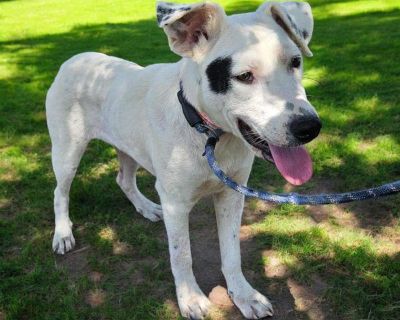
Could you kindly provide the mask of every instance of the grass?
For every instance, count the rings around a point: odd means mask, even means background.
[[[0,319],[174,319],[178,316],[163,224],[153,224],[139,217],[115,183],[117,164],[114,150],[101,142],[93,142],[84,157],[71,191],[71,214],[78,251],[59,258],[50,253],[53,226],[52,195],[55,184],[50,162],[50,143],[45,122],[44,97],[61,63],[74,54],[85,51],[101,51],[146,65],[151,63],[177,61],[177,57],[170,53],[164,35],[156,26],[153,1],[99,0],[100,1],[12,0],[0,3]],[[400,319],[400,313],[400,197],[394,197],[361,204],[322,207],[266,206],[254,200],[248,201],[244,223],[249,235],[243,239],[244,266],[253,283],[273,300],[279,318],[312,319],[319,311],[328,319]],[[315,178],[296,192],[339,191],[370,186],[396,179],[400,176],[400,134],[398,105],[400,101],[400,66],[397,62],[400,49],[400,4],[395,0],[336,1],[314,0],[315,30],[311,47],[315,57],[306,61],[305,85],[311,101],[320,113],[324,126],[321,136],[310,145],[315,167]],[[205,240],[204,235],[213,239],[212,211],[206,201],[199,204],[192,226],[195,248],[214,251],[214,242]],[[256,160],[249,185],[277,191],[290,189],[271,166]],[[307,294],[296,294],[293,282],[309,295],[315,293],[315,276],[324,284],[324,291],[318,295],[317,309],[302,302]],[[220,1],[229,13],[254,10],[260,1]],[[141,170],[138,185],[151,199],[158,200],[153,187],[154,178]],[[279,277],[267,276],[274,257],[287,272]],[[203,276],[201,250],[197,250],[196,273]],[[215,280],[202,280],[200,284],[211,289]],[[214,318],[233,318],[228,311]],[[208,262],[204,265],[216,272],[218,268]]]

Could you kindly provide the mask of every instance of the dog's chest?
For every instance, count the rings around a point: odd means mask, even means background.
[[[246,184],[251,168],[254,157],[244,145],[243,145],[241,141],[232,140],[227,137],[221,139],[221,143],[217,148],[215,154],[217,160],[221,168],[226,174],[239,182],[239,183]],[[207,164],[203,173],[203,178],[197,189],[202,196],[206,196],[211,194],[220,192],[226,188],[221,182],[213,173]]]

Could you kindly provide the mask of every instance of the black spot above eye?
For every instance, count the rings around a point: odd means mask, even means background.
[[[301,65],[301,57],[299,56],[295,56],[294,58],[293,56],[290,62],[290,68],[292,69],[296,69],[300,67]]]
[[[210,89],[214,92],[218,94],[224,94],[228,91],[231,86],[231,79],[232,57],[226,57],[224,58],[218,58],[209,64],[206,70],[206,74],[208,78]]]

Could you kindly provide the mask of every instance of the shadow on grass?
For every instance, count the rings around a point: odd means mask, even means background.
[[[380,319],[396,319],[399,315],[397,308],[396,296],[400,295],[400,288],[398,284],[400,273],[399,254],[392,256],[383,255],[379,256],[373,253],[368,246],[360,245],[353,247],[346,247],[331,241],[316,228],[312,231],[291,233],[289,237],[287,233],[274,232],[267,234],[259,234],[254,238],[261,248],[269,248],[292,255],[298,262],[295,266],[295,274],[300,282],[310,283],[310,275],[317,274],[323,275],[324,279],[329,285],[321,298],[324,302],[318,301],[327,320],[335,318],[331,308],[342,318],[359,319],[363,318]],[[264,282],[276,281],[267,278],[264,273]],[[291,276],[283,276],[284,280]],[[303,273],[307,278],[301,278]],[[259,273],[263,274],[263,270]]]
[[[13,41],[0,42],[0,50],[10,56],[17,71],[8,78],[0,80],[0,127],[5,146],[14,145],[26,153],[27,161],[38,161],[38,167],[31,170],[18,169],[18,179],[2,181],[0,192],[8,202],[0,207],[1,216],[8,217],[0,221],[1,256],[6,257],[16,250],[22,257],[21,267],[10,261],[2,265],[1,278],[21,280],[20,287],[28,295],[39,292],[36,299],[33,294],[20,311],[25,315],[48,310],[47,305],[64,306],[73,314],[76,305],[90,286],[84,281],[76,291],[70,290],[64,276],[54,272],[53,261],[48,260],[53,222],[52,195],[54,185],[49,156],[50,145],[44,118],[44,106],[45,94],[61,63],[75,54],[85,51],[98,51],[117,56],[146,65],[157,62],[172,62],[178,60],[168,49],[165,36],[152,19],[130,23],[107,24],[76,27],[67,33]],[[324,69],[324,75],[309,89],[310,99],[321,112],[325,133],[339,138],[329,145],[330,152],[343,160],[343,164],[317,166],[316,173],[322,182],[337,179],[343,180],[344,184],[329,184],[326,191],[363,187],[389,180],[399,176],[398,162],[390,159],[373,164],[340,141],[350,135],[359,138],[372,140],[385,134],[399,144],[398,107],[399,67],[396,63],[400,46],[398,9],[390,12],[377,12],[317,21],[313,43],[315,58],[306,62],[309,69]],[[297,233],[293,235],[277,234],[257,235],[255,239],[243,243],[245,268],[250,271],[259,257],[260,251],[270,247],[292,252],[304,267],[327,273],[343,288],[359,286],[368,304],[359,305],[357,295],[345,296],[333,295],[335,304],[348,304],[352,298],[357,314],[366,318],[370,310],[378,319],[381,315],[389,319],[397,314],[396,308],[389,310],[399,293],[395,280],[399,283],[398,257],[377,257],[364,248],[346,249],[339,248],[320,236]],[[101,143],[93,142],[85,155],[71,193],[71,214],[78,227],[83,227],[82,240],[95,245],[97,240],[92,238],[105,225],[116,225],[116,232],[125,241],[134,246],[142,246],[151,255],[160,255],[161,263],[150,270],[146,281],[169,272],[167,250],[162,240],[165,235],[162,226],[148,224],[136,217],[131,221],[132,207],[114,182],[116,172],[109,170],[97,177],[91,177],[91,170],[106,162],[115,167],[113,151]],[[206,291],[223,282],[218,265],[219,257],[215,225],[210,233],[209,227],[193,227],[195,268],[201,284]],[[156,314],[164,310],[159,301],[142,301],[143,296],[156,291],[146,291],[144,285],[136,291],[130,288],[123,292],[122,304],[118,305],[119,294],[113,298],[114,305],[103,311],[111,315],[115,306],[133,310],[129,305],[144,305],[138,315]],[[370,216],[376,211],[386,214],[398,214],[399,198],[377,201],[372,209],[349,207],[362,223],[364,213]],[[275,184],[278,190],[284,188],[282,181],[274,171],[266,172],[264,163],[257,160],[250,183],[260,187],[266,187],[266,181]],[[300,252],[303,245],[308,242],[317,243],[343,258],[340,263],[345,273],[339,273],[330,256]],[[250,11],[257,7],[259,2],[241,1],[227,8],[228,13]],[[144,173],[139,180],[141,188],[154,197],[153,178]],[[274,293],[264,285],[272,283],[264,277],[264,272],[258,266],[253,277],[265,292]],[[98,264],[93,253],[90,268],[103,270],[112,278],[106,267],[115,267],[112,259]],[[17,146],[21,138],[39,135],[38,142],[29,146]],[[52,291],[42,284],[62,281],[62,290]],[[172,278],[168,275],[164,280],[169,289],[168,297],[174,300]],[[146,238],[155,233],[161,233],[160,244]],[[371,109],[363,110],[363,101],[376,100]],[[299,190],[321,190],[319,182]],[[202,265],[210,265],[213,273],[204,273]],[[295,306],[292,298],[282,314]],[[314,5],[323,5],[332,1],[314,1]],[[324,152],[316,153],[316,160],[324,158]],[[208,258],[202,257],[202,250],[209,250]],[[10,280],[8,290],[12,290],[16,282]],[[81,307],[80,312],[87,315],[89,311]],[[198,225],[201,221],[192,218],[192,223]],[[34,267],[35,273],[23,276]],[[111,249],[105,245],[104,256]],[[144,251],[140,251],[137,258],[142,258]],[[58,301],[65,295],[67,299],[63,302]],[[302,316],[297,311],[292,316]],[[160,294],[161,301],[166,295]]]

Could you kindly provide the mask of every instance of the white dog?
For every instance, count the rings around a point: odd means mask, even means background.
[[[301,145],[310,141],[318,135],[321,125],[316,112],[308,101],[302,83],[302,55],[313,56],[308,46],[313,31],[313,20],[310,6],[306,3],[289,2],[285,3],[265,2],[256,12],[227,16],[219,5],[212,3],[181,5],[159,2],[157,6],[157,21],[166,33],[171,50],[184,58],[177,63],[152,65],[145,68],[133,63],[98,53],[85,53],[75,56],[63,64],[48,93],[46,102],[47,120],[52,143],[52,162],[57,182],[54,198],[55,226],[53,249],[61,255],[72,249],[75,243],[68,211],[70,186],[81,158],[90,140],[100,139],[114,146],[117,150],[120,166],[117,182],[138,212],[152,221],[164,220],[168,236],[170,257],[179,306],[183,316],[195,319],[204,318],[211,304],[199,287],[193,274],[188,224],[188,215],[195,203],[205,195],[213,195],[219,234],[222,266],[230,297],[246,318],[257,319],[273,314],[271,303],[249,284],[242,273],[239,234],[244,198],[241,194],[227,188],[213,175],[202,155],[206,138],[188,125],[177,98],[181,83],[186,100],[203,116],[225,131],[216,149],[216,156],[225,172],[240,183],[246,185],[255,154],[273,162],[286,180],[297,185],[306,182],[312,175],[311,158]],[[140,165],[156,177],[156,189],[161,200],[161,206],[149,201],[137,188],[135,174]]]

